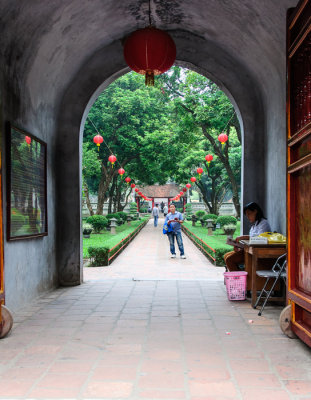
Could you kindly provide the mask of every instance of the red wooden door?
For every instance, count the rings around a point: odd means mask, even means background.
[[[1,305],[4,304],[4,277],[3,258],[3,233],[2,202],[2,168],[1,155],[1,151],[0,154],[0,333],[2,329],[2,328]]]
[[[311,346],[311,0],[301,0],[297,7],[289,12],[287,38],[287,65],[288,75],[287,98],[288,165],[287,174],[287,205],[288,249],[288,298],[292,305],[292,329],[305,343]]]

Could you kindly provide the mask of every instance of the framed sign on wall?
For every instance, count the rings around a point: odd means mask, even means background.
[[[32,135],[9,124],[7,126],[7,240],[14,240],[46,236],[47,234],[47,168],[46,161],[47,147],[45,143]]]

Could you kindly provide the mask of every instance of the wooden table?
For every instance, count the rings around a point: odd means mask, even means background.
[[[248,272],[247,281],[247,290],[251,290],[251,304],[254,308],[257,298],[257,290],[261,290],[263,286],[263,282],[265,282],[265,278],[260,278],[256,275],[256,271],[262,269],[269,269],[267,268],[263,268],[258,265],[258,260],[263,259],[275,259],[282,255],[282,254],[286,253],[286,244],[250,244],[248,240],[243,240],[238,243],[238,247],[244,248],[244,257],[245,271]],[[235,241],[228,240],[227,243],[231,245],[236,245]],[[279,298],[275,298],[275,300],[280,300]]]

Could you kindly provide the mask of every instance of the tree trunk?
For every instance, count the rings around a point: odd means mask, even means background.
[[[83,189],[86,201],[86,204],[90,214],[92,216],[94,215],[94,211],[93,211],[91,203],[89,197],[88,187],[86,181],[84,181],[83,184]]]
[[[238,191],[238,186],[234,176],[234,174],[229,163],[228,150],[229,142],[229,138],[225,145],[223,149],[220,149],[219,145],[218,145],[213,137],[209,134],[206,126],[202,124],[201,126],[204,135],[209,141],[213,147],[215,154],[217,154],[219,158],[223,164],[227,172],[229,180],[231,185],[232,191],[232,197],[233,203],[235,207],[238,219],[240,216],[240,207]]]

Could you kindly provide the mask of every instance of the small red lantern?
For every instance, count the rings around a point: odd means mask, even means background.
[[[100,145],[103,141],[103,137],[102,136],[98,134],[99,135],[97,135],[93,138],[93,142],[97,145],[98,149],[99,152],[99,149]]]
[[[29,136],[25,136],[25,140],[28,145],[29,146],[31,142],[31,138]]]
[[[180,193],[181,197],[184,193],[182,190]]]
[[[131,178],[130,177],[126,177],[125,180],[126,183],[129,184],[131,180]]]
[[[138,188],[135,188],[135,191],[136,193],[140,191],[139,190]]]
[[[199,180],[201,177],[202,172],[203,174],[203,170],[200,166],[198,169],[197,167],[197,172],[199,175]]]
[[[207,161],[209,167],[211,161],[213,160],[213,155],[209,154],[205,156],[206,161]]]
[[[125,170],[122,168],[121,168],[118,170],[118,172],[122,178],[123,174],[124,176]]]
[[[183,188],[183,190],[182,188],[183,192],[187,192],[187,188]]]
[[[133,183],[131,185],[132,190],[134,188],[135,188],[136,185]]]
[[[142,192],[140,190],[138,193],[139,196],[142,196]]]
[[[192,183],[196,182],[196,177],[191,177],[190,181],[191,179],[191,182],[194,182]]]
[[[154,86],[154,75],[159,75],[165,72],[174,64],[176,56],[176,46],[169,34],[159,29],[150,26],[136,31],[129,36],[124,45],[124,58],[129,67],[137,73],[145,75],[145,81],[146,85]]]
[[[218,136],[218,139],[220,142],[223,148],[224,145],[226,141],[227,143],[228,137],[226,134],[222,133]]]
[[[112,166],[113,168],[114,166],[114,164],[117,159],[116,156],[112,155],[111,154],[108,158],[108,161],[111,162]]]
[[[189,183],[187,183],[186,186],[189,190],[191,188],[191,184]]]

